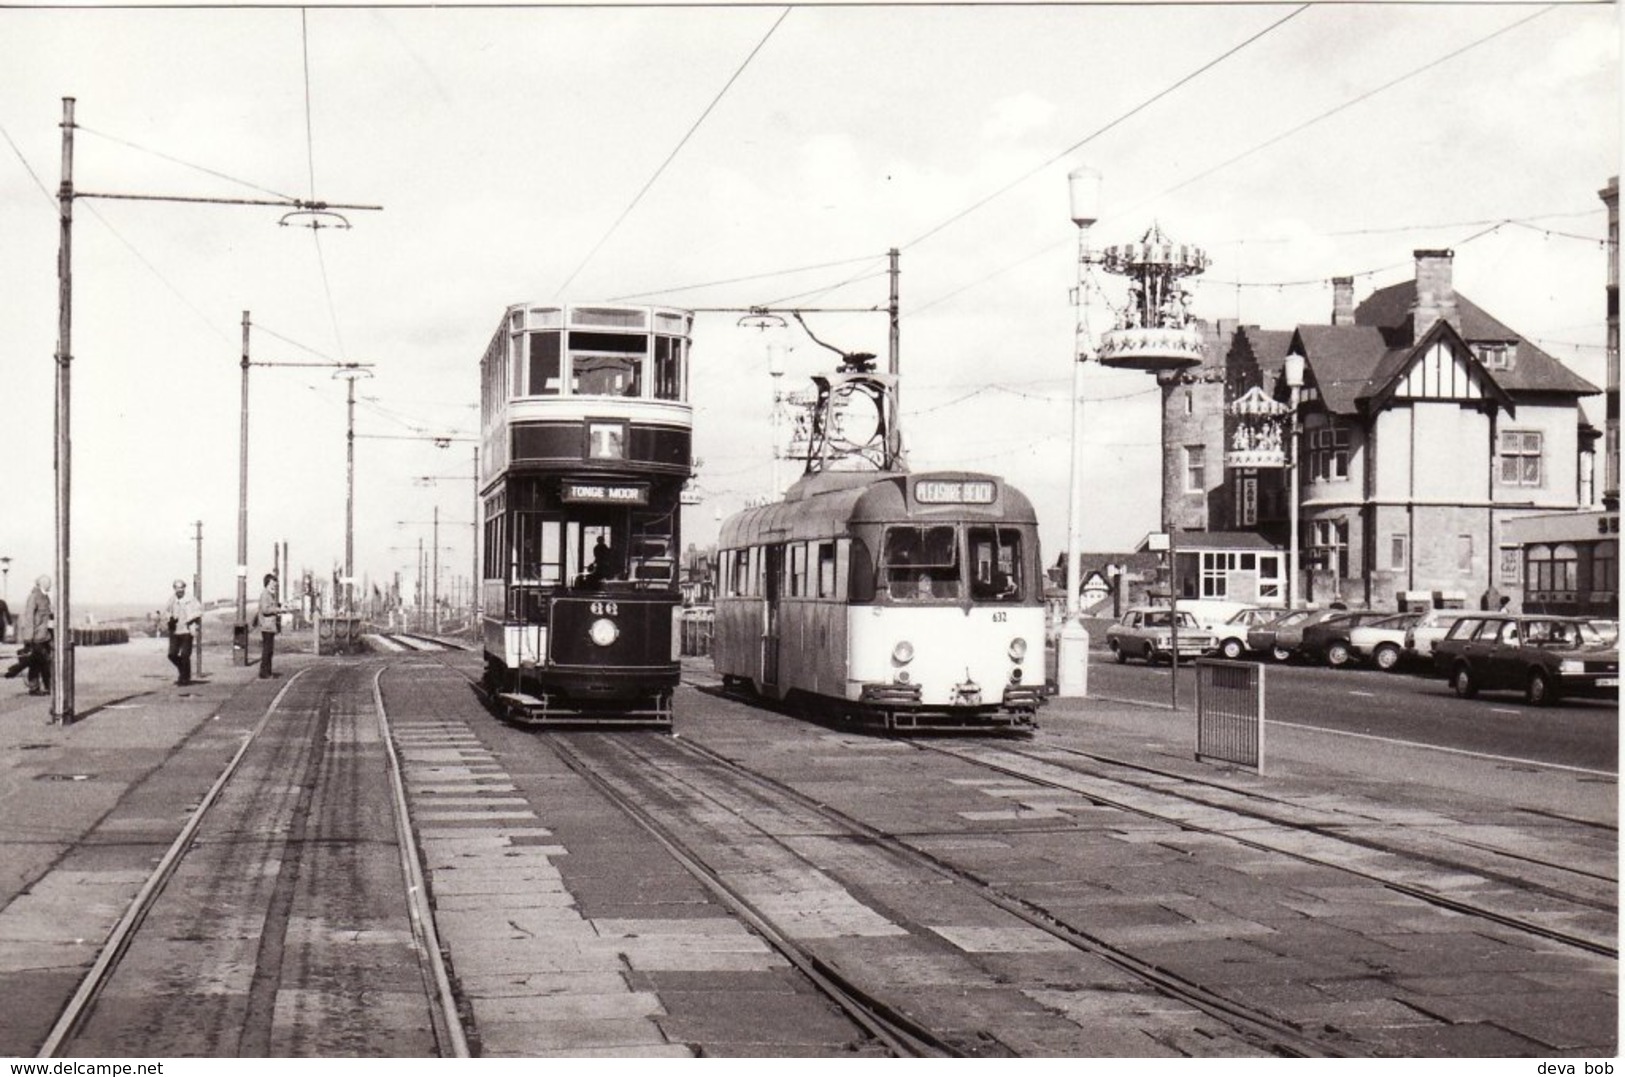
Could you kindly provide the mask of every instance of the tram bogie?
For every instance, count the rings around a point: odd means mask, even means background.
[[[628,724],[670,727],[679,669],[674,623],[680,601],[676,578],[680,492],[691,474],[691,409],[687,403],[688,311],[602,305],[509,307],[482,363],[487,471],[483,474],[485,687],[494,706],[506,720],[533,725]]]
[[[743,687],[804,712],[895,731],[954,730],[1031,730],[1045,698],[1044,612],[1035,517],[1027,498],[995,476],[969,472],[895,473],[824,473],[804,477],[778,504],[745,510],[724,524],[719,543],[719,584],[712,649],[715,666],[727,685]]]

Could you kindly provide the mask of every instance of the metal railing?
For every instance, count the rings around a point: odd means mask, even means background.
[[[1259,774],[1264,774],[1265,744],[1265,668],[1262,664],[1199,658],[1195,664],[1197,692],[1196,755],[1197,760],[1215,760],[1252,768]]]

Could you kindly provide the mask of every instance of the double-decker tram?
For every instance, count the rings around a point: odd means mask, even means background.
[[[718,580],[712,649],[716,670],[728,686],[787,703],[800,711],[895,730],[1025,730],[1033,728],[1045,687],[1045,618],[1036,516],[1029,500],[997,475],[958,471],[909,472],[887,448],[886,418],[878,424],[879,469],[823,469],[829,458],[816,445],[854,427],[850,418],[831,418],[842,397],[872,397],[884,417],[891,396],[886,378],[858,368],[819,381],[821,418],[813,416],[808,472],[778,502],[746,509],[723,523],[718,541]]]
[[[509,306],[482,360],[483,628],[486,690],[506,719],[529,724],[621,723],[668,726],[679,669],[673,624],[679,601],[676,574],[680,536],[680,491],[692,473],[692,412],[687,396],[691,312],[675,309],[604,304],[526,304]]]

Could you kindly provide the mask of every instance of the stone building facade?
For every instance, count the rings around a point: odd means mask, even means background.
[[[1446,599],[1473,605],[1503,592],[1516,598],[1521,581],[1517,546],[1506,537],[1505,521],[1513,516],[1579,510],[1590,500],[1583,483],[1598,432],[1586,424],[1578,401],[1600,391],[1455,290],[1453,251],[1417,250],[1413,280],[1378,290],[1356,305],[1352,277],[1334,279],[1331,320],[1280,332],[1219,320],[1211,329],[1204,363],[1160,378],[1163,398],[1163,518],[1178,532],[1255,532],[1284,550],[1290,544],[1290,473],[1286,468],[1226,469],[1224,456],[1235,431],[1225,406],[1255,386],[1282,403],[1290,398],[1282,370],[1289,352],[1304,356],[1306,371],[1298,411],[1300,579],[1292,591],[1302,600],[1386,607]]]

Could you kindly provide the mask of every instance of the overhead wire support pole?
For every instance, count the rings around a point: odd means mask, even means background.
[[[58,592],[58,608],[52,648],[52,719],[66,726],[74,720],[74,667],[72,641],[70,583],[71,553],[71,432],[70,419],[72,351],[71,347],[72,271],[73,158],[74,98],[63,98],[62,177],[59,192],[60,237],[59,262],[59,335],[57,355],[54,462],[56,475],[55,504],[55,564]]]
[[[280,223],[296,215],[331,216],[350,226],[336,210],[383,210],[381,205],[334,203],[314,199],[238,199],[198,196],[76,191],[73,184],[73,139],[76,98],[62,98],[62,178],[59,192],[60,238],[59,263],[59,331],[56,398],[56,565],[58,604],[52,655],[52,716],[64,725],[72,722],[75,715],[75,682],[71,627],[71,411],[72,211],[74,200],[84,198],[206,204],[281,207],[289,211]],[[246,507],[240,507],[239,564],[239,623],[246,620]],[[246,505],[247,385],[247,334],[245,313],[243,376],[242,472],[240,476],[240,501]],[[322,227],[317,219],[309,227]]]

